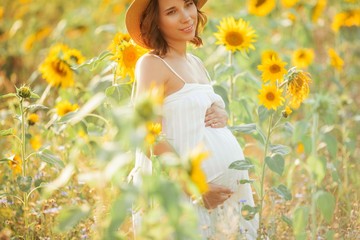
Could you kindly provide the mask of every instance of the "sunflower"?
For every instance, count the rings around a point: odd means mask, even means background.
[[[124,34],[120,32],[116,34],[112,41],[111,46],[110,44],[109,49],[113,55],[116,55],[118,51],[122,50],[120,49],[123,42],[129,42],[131,38],[129,34]]]
[[[36,136],[32,136],[29,141],[29,142],[31,146],[35,151],[39,150],[42,145],[41,138],[39,135],[34,135]]]
[[[295,51],[294,52],[292,58],[292,64],[297,67],[300,68],[305,68],[307,67],[313,62],[314,58],[314,52],[312,49],[308,49],[302,48],[304,49],[299,49]]]
[[[277,52],[273,50],[264,50],[261,55],[261,62],[264,63],[266,62],[266,60],[274,58],[277,59],[279,59],[279,56]]]
[[[9,158],[10,160],[8,162],[8,163],[13,173],[13,175],[17,175],[21,174],[22,170],[22,160],[20,156],[16,154]]]
[[[309,93],[309,86],[311,82],[311,77],[309,73],[298,70],[295,70],[294,72],[290,74],[288,78],[287,97],[290,98],[289,106],[294,109],[295,109],[299,108],[302,102],[308,97]]]
[[[146,134],[145,141],[150,145],[151,145],[155,143],[162,130],[162,127],[160,123],[156,123],[150,122],[146,124],[147,132],[147,136]]]
[[[293,7],[299,0],[281,0],[281,3],[284,7],[289,8]]]
[[[191,163],[190,177],[192,181],[197,187],[199,191],[202,195],[204,193],[208,190],[208,186],[206,176],[201,167],[202,162],[208,158],[209,154],[208,152],[201,151],[200,148],[196,148],[191,152],[190,157],[190,165]]]
[[[351,10],[343,12],[336,14],[333,20],[332,27],[333,31],[338,32],[341,27],[350,27],[355,26],[359,27],[360,25],[360,9],[354,9],[356,10]]]
[[[273,84],[277,81],[282,82],[284,74],[287,72],[284,66],[288,63],[283,62],[278,58],[272,57],[271,59],[267,59],[263,64],[258,66],[258,70],[262,71],[262,78],[264,82],[271,81]]]
[[[31,126],[36,124],[39,120],[39,116],[35,113],[31,113],[28,117],[28,124]]]
[[[263,85],[259,92],[258,99],[259,97],[260,104],[264,105],[267,109],[272,109],[276,111],[278,107],[282,105],[284,101],[284,99],[281,95],[283,90],[282,89],[278,89],[275,85]]]
[[[288,106],[286,106],[284,110],[282,111],[282,115],[285,119],[286,118],[292,113],[292,109]]]
[[[66,61],[69,65],[74,66],[72,65],[77,65],[82,64],[85,60],[84,56],[82,54],[79,50],[75,49],[68,49],[64,54],[64,61]]]
[[[59,102],[56,106],[57,114],[61,117],[67,114],[67,113],[72,112],[78,109],[78,105],[76,104],[72,104],[68,101],[67,100]]]
[[[232,52],[244,50],[248,52],[249,48],[254,50],[255,48],[252,43],[256,41],[256,36],[255,32],[248,22],[247,22],[240,18],[237,22],[232,16],[227,18],[223,18],[220,22],[221,25],[217,26],[218,32],[214,34],[218,41],[217,40],[216,44],[225,45],[226,49],[232,51]]]
[[[111,59],[116,61],[118,64],[117,71],[117,75],[122,77],[124,79],[128,76],[130,77],[131,81],[134,79],[134,75],[135,67],[137,61],[141,56],[147,52],[145,49],[131,42],[126,41],[122,41],[122,42],[111,58]]]
[[[334,49],[330,48],[328,51],[328,52],[330,59],[330,63],[333,67],[339,71],[342,71],[344,64],[344,62],[342,58],[338,55]]]
[[[248,12],[251,14],[258,16],[265,16],[267,15],[275,8],[276,2],[275,0],[250,0],[248,4]]]
[[[312,15],[312,20],[315,24],[323,12],[327,4],[327,0],[318,0],[313,10]]]
[[[49,55],[39,67],[39,70],[42,75],[42,76],[51,86],[55,86],[55,87],[59,86],[64,88],[69,87],[74,85],[74,82],[73,71],[70,67],[68,63],[61,59],[57,57]]]

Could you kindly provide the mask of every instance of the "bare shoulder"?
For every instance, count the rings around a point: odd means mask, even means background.
[[[142,82],[148,85],[149,81],[155,82],[158,84],[163,84],[167,78],[168,76],[168,72],[165,65],[164,64],[160,58],[152,54],[144,54],[137,62],[135,71],[136,77],[138,82]]]
[[[167,80],[169,76],[168,72],[165,65],[159,57],[158,57],[148,53],[139,58],[139,59],[136,64],[135,72],[135,76],[138,83],[138,87],[141,89],[148,88],[153,84],[159,85],[163,85]]]

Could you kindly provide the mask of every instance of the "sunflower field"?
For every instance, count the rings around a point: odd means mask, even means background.
[[[134,107],[131,100],[133,92],[135,63],[147,50],[135,45],[127,33],[124,24],[124,14],[132,0],[1,0],[0,8],[0,239],[134,239],[132,212],[142,208],[143,218],[142,226],[136,239],[198,239],[196,219],[192,205],[182,197],[184,188],[198,201],[207,188],[205,177],[201,169],[201,162],[206,161],[207,153],[195,148],[189,156],[152,155],[153,174],[144,176],[144,185],[133,184],[132,173],[134,165],[135,153],[138,149],[150,149],[162,137],[160,125],[151,123],[160,113],[163,99],[143,96]],[[251,179],[241,182],[252,186],[256,206],[252,207],[238,199],[242,205],[241,212],[233,212],[249,220],[258,215],[260,223],[257,239],[360,239],[360,111],[360,0],[224,0],[220,1],[208,0],[202,11],[208,16],[208,22],[202,33],[203,46],[198,48],[189,45],[189,51],[202,59],[213,80],[214,90],[223,97],[229,116],[229,127],[243,148],[246,159],[234,162],[229,168],[249,171]],[[234,235],[226,235],[232,225],[220,225],[212,239],[246,239],[246,230],[241,229]]]

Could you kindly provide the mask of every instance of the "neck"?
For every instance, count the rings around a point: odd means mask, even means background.
[[[177,57],[186,58],[187,51],[186,50],[186,43],[183,44],[174,45],[170,45],[169,43],[169,50],[167,54],[169,56]]]

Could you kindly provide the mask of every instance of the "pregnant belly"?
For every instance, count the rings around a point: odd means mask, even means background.
[[[204,161],[202,166],[205,173],[207,177],[208,182],[224,185],[230,184],[230,182],[234,182],[239,175],[244,171],[229,169],[229,165],[233,162],[239,160],[243,160],[244,158],[243,152],[241,148],[236,139],[231,132],[231,131],[226,128],[217,129],[213,128],[206,128],[203,141],[206,147],[210,154],[209,158]]]

